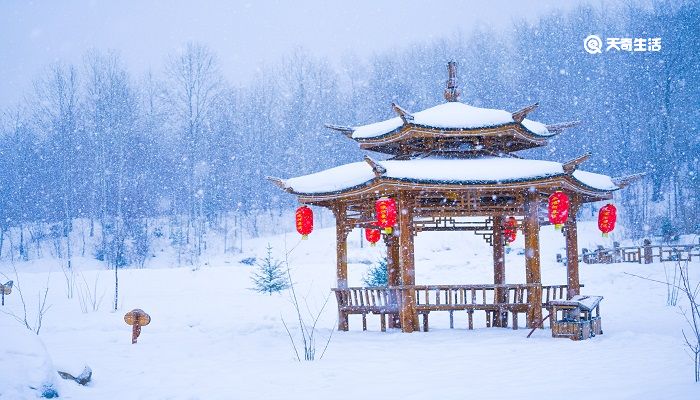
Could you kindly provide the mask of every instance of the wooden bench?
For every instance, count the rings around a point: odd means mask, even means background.
[[[472,331],[474,324],[473,317],[475,311],[485,311],[486,327],[507,327],[510,313],[513,329],[519,329],[519,314],[528,312],[531,306],[527,303],[528,291],[538,287],[537,285],[519,284],[507,284],[505,285],[419,285],[407,287],[353,287],[334,290],[338,304],[340,325],[347,330],[348,316],[353,314],[362,315],[363,330],[367,330],[367,314],[374,314],[380,317],[381,330],[385,332],[387,325],[387,316],[390,316],[388,327],[398,327],[398,320],[402,291],[410,289],[415,291],[416,301],[416,312],[422,320],[422,331],[429,331],[429,316],[431,312],[449,312],[449,329],[454,329],[454,313],[463,311],[467,313],[468,329]],[[568,292],[566,285],[556,285],[554,286],[542,286],[542,308],[551,300],[566,299]]]
[[[367,314],[375,314],[380,316],[380,321],[381,331],[386,331],[386,315],[398,315],[399,310],[398,299],[398,291],[387,287],[353,287],[351,288],[342,289],[336,288],[332,289],[335,293],[338,305],[339,315],[342,324],[348,325],[348,316],[351,314],[358,314],[362,315],[363,332],[367,330]]]

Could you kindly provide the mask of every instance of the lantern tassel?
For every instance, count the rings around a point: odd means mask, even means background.
[[[555,224],[554,226],[556,231],[561,231],[563,226],[563,224]]]
[[[308,240],[308,235],[302,235],[301,239],[304,240]]]
[[[376,245],[376,243],[374,242],[372,242],[370,243],[371,247],[375,247]]]
[[[602,233],[602,237],[606,238],[609,237],[608,233],[604,232]]]
[[[392,227],[389,227],[385,228],[383,232],[388,235],[392,234],[393,230],[393,228]]]

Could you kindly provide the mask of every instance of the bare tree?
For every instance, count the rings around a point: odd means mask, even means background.
[[[700,382],[700,283],[695,284],[691,282],[688,271],[688,262],[679,262],[680,284],[681,282],[680,290],[686,297],[688,301],[688,309],[681,307],[681,311],[690,329],[688,333],[684,330],[682,331],[685,342],[692,355],[694,363],[694,378],[696,382]]]
[[[688,266],[689,262],[680,259],[680,255],[677,251],[676,255],[677,259],[676,265],[678,278],[668,283],[668,275],[666,282],[661,281],[629,273],[624,274],[650,281],[663,284],[667,286],[673,286],[672,290],[682,293],[688,302],[688,308],[678,305],[684,318],[687,323],[689,328],[688,333],[684,328],[682,331],[683,338],[693,360],[694,368],[694,378],[696,382],[700,382],[700,283],[693,283],[689,275]]]
[[[181,172],[186,190],[182,199],[188,216],[186,238],[189,244],[189,227],[195,230],[195,253],[197,257],[201,255],[205,244],[206,223],[204,211],[209,200],[211,186],[213,181],[210,173],[211,165],[212,132],[210,123],[213,109],[222,89],[222,80],[215,55],[205,46],[189,42],[181,52],[170,57],[166,69],[168,81],[166,91],[175,120],[173,123],[181,133],[179,148],[182,156],[177,166]]]
[[[99,252],[108,266],[114,268],[115,284],[114,310],[118,310],[119,284],[119,268],[126,265],[126,233],[124,211],[127,194],[133,195],[133,191],[127,192],[126,183],[130,181],[127,161],[138,157],[133,154],[139,149],[133,143],[138,141],[135,128],[137,104],[135,94],[132,88],[129,77],[118,56],[113,53],[104,54],[93,52],[86,57],[86,65],[88,72],[88,106],[90,117],[90,125],[95,141],[96,166],[94,181],[100,188],[100,218],[102,229],[102,241]]]
[[[84,274],[80,272],[80,276],[83,284],[79,283],[77,293],[80,306],[82,312],[85,313],[89,311],[97,312],[100,307],[105,294],[105,291],[98,295],[98,284],[100,275],[100,271],[96,271],[94,280],[90,286]]]
[[[52,136],[52,153],[56,159],[58,177],[56,185],[59,189],[59,194],[62,207],[62,225],[59,237],[65,238],[65,252],[66,266],[61,265],[66,278],[68,299],[73,297],[74,280],[74,274],[72,266],[73,248],[71,240],[73,221],[76,216],[76,191],[79,181],[78,172],[79,168],[76,161],[80,159],[75,154],[82,140],[79,130],[79,87],[76,67],[57,64],[51,67],[46,77],[35,82],[34,122],[38,129],[49,132]],[[62,241],[58,241],[60,247]]]
[[[303,299],[303,308],[299,298],[297,295],[289,264],[289,256],[299,243],[287,252],[285,239],[285,259],[284,263],[287,267],[286,271],[290,294],[290,300],[295,312],[296,322],[301,338],[301,347],[303,350],[303,359],[306,361],[314,361],[316,358],[317,344],[318,322],[330,299],[330,292],[326,297],[321,307],[316,312],[312,311],[306,299]],[[297,342],[289,327],[283,318],[281,318],[284,327],[290,339],[297,361],[303,360],[297,347]],[[322,359],[331,341],[334,330],[332,328],[319,358]]]
[[[47,299],[51,274],[48,274],[46,284],[42,292],[39,293],[36,305],[36,309],[32,318],[32,313],[29,309],[21,288],[20,278],[13,261],[12,264],[14,275],[14,287],[20,299],[22,307],[22,314],[19,315],[11,311],[0,309],[0,312],[10,316],[30,330],[38,335],[41,330],[44,316],[47,313],[51,306],[47,304]],[[0,273],[5,279],[8,279],[7,275]]]

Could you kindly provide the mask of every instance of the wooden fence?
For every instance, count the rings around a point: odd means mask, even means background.
[[[622,247],[616,242],[612,248],[604,248],[601,246],[594,250],[582,249],[582,253],[579,257],[579,261],[587,264],[614,263],[621,263],[625,262],[645,264],[649,264],[654,262],[677,261],[687,261],[700,260],[700,244],[682,245],[652,245],[649,240],[645,240],[643,245],[639,246],[634,246]],[[556,261],[566,263],[566,258],[558,254]]]

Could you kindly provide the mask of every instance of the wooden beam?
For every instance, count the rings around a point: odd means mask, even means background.
[[[592,153],[588,152],[578,157],[568,161],[562,164],[565,173],[568,174],[572,174],[578,167],[581,164],[590,158],[591,154]]]
[[[527,314],[527,327],[530,328],[537,326],[542,319],[541,292],[540,250],[539,237],[539,230],[540,228],[538,219],[539,199],[537,193],[528,193],[525,205],[525,218],[523,222],[523,227],[525,239],[526,275],[526,283],[539,285],[539,290],[536,288],[531,288],[528,292],[527,300],[529,307]]]
[[[564,229],[566,245],[567,263],[567,284],[568,290],[567,299],[571,299],[575,295],[580,294],[579,267],[578,259],[577,226],[576,213],[578,212],[579,206],[578,202],[574,200],[571,205],[569,217],[565,223]]]
[[[292,189],[288,187],[287,186],[284,180],[275,177],[269,176],[265,178],[286,192],[291,193]]]
[[[370,157],[366,155],[364,157],[364,161],[370,165],[375,175],[375,177],[379,177],[383,175],[386,171],[386,168],[385,168],[377,162]]]
[[[580,121],[576,120],[577,121],[572,121],[554,124],[546,125],[546,127],[549,132],[558,134],[560,133],[564,130],[569,128],[574,127],[580,124]]]
[[[620,177],[616,177],[612,178],[613,183],[617,186],[621,188],[624,188],[628,186],[636,181],[641,179],[642,178],[647,174],[645,173],[636,173],[638,174],[634,174]]]
[[[346,136],[346,137],[351,138],[354,131],[354,128],[346,126],[337,125],[331,124],[325,124],[325,127],[339,132]]]
[[[512,112],[512,117],[515,122],[520,123],[524,120],[527,115],[537,109],[539,105],[539,103],[538,102],[531,105],[525,107],[513,113]]]
[[[402,332],[410,333],[417,329],[418,325],[418,316],[416,310],[416,296],[415,289],[411,287],[415,285],[415,274],[413,232],[413,206],[411,197],[406,193],[401,193],[398,197],[398,218],[399,266],[401,283],[404,288],[401,291],[401,300],[400,316]]]
[[[395,103],[392,102],[391,105],[393,110],[397,113],[404,123],[404,124],[409,123],[409,122],[414,120],[414,116],[410,113]]]

